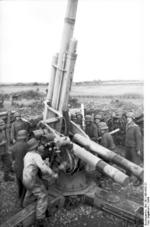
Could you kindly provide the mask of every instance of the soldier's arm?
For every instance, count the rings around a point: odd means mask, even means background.
[[[139,151],[141,150],[141,141],[142,137],[141,134],[140,129],[137,125],[137,127],[135,127],[135,134],[136,146],[136,150]]]
[[[37,154],[35,158],[36,165],[38,166],[42,173],[48,174],[54,177],[56,177],[56,175],[51,168],[47,166],[39,154]]]
[[[98,129],[96,125],[94,125],[93,128],[93,137],[91,139],[95,141],[98,139]]]
[[[107,135],[105,133],[102,137],[101,144],[103,146],[107,148],[108,148],[109,145]]]
[[[0,141],[0,146],[6,145],[6,141],[2,141],[1,143]]]
[[[108,134],[109,144],[109,146],[110,150],[114,150],[115,148],[116,147],[114,142],[113,139],[112,135]]]
[[[14,123],[12,123],[11,130],[11,136],[10,134],[11,138],[11,140],[12,142],[15,138],[15,130]]]

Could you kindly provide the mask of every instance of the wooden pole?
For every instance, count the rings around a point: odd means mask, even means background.
[[[64,62],[65,56],[68,50],[70,41],[72,39],[74,28],[75,23],[76,15],[78,0],[68,0],[66,14],[64,22],[64,26],[63,30],[61,43],[58,60],[58,64],[57,68],[55,81],[53,94],[52,107],[57,110],[58,110],[59,100],[61,93],[60,93],[62,81],[62,79],[64,71],[63,72],[64,66]]]

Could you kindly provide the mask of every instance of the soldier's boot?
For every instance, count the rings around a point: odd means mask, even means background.
[[[4,175],[3,180],[7,182],[8,181],[14,181],[14,178],[9,175],[8,173],[4,173]]]

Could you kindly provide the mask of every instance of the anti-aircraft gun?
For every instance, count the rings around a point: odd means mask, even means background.
[[[59,208],[68,202],[67,206],[71,206],[73,203],[72,199],[79,200],[92,206],[94,206],[123,220],[127,223],[131,223],[134,226],[140,226],[143,222],[143,209],[142,205],[120,197],[97,186],[96,183],[87,177],[87,171],[93,169],[106,175],[122,186],[126,186],[129,182],[129,177],[124,173],[123,169],[128,170],[139,179],[143,179],[143,170],[142,168],[111,151],[103,147],[90,139],[81,128],[77,126],[74,122],[70,120],[68,106],[69,94],[73,78],[74,69],[76,58],[77,41],[73,37],[73,32],[75,23],[78,1],[79,0],[68,0],[60,50],[61,51],[52,58],[51,75],[49,83],[48,92],[44,105],[45,105],[43,116],[43,120],[39,123],[40,129],[35,130],[33,133],[37,139],[45,138],[44,145],[50,155],[49,155],[51,167],[57,169],[59,172],[59,176],[55,184],[49,186],[49,208]],[[26,226],[32,221],[33,217],[35,204],[30,204],[29,206],[8,221],[2,226],[14,226],[21,222]],[[115,167],[111,165],[115,163]]]

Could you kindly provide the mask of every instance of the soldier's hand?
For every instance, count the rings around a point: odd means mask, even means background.
[[[139,149],[137,153],[140,157],[141,154],[141,151]]]
[[[16,141],[15,138],[14,140],[13,138],[13,145]]]
[[[58,178],[58,174],[53,172],[52,177],[54,178]]]

